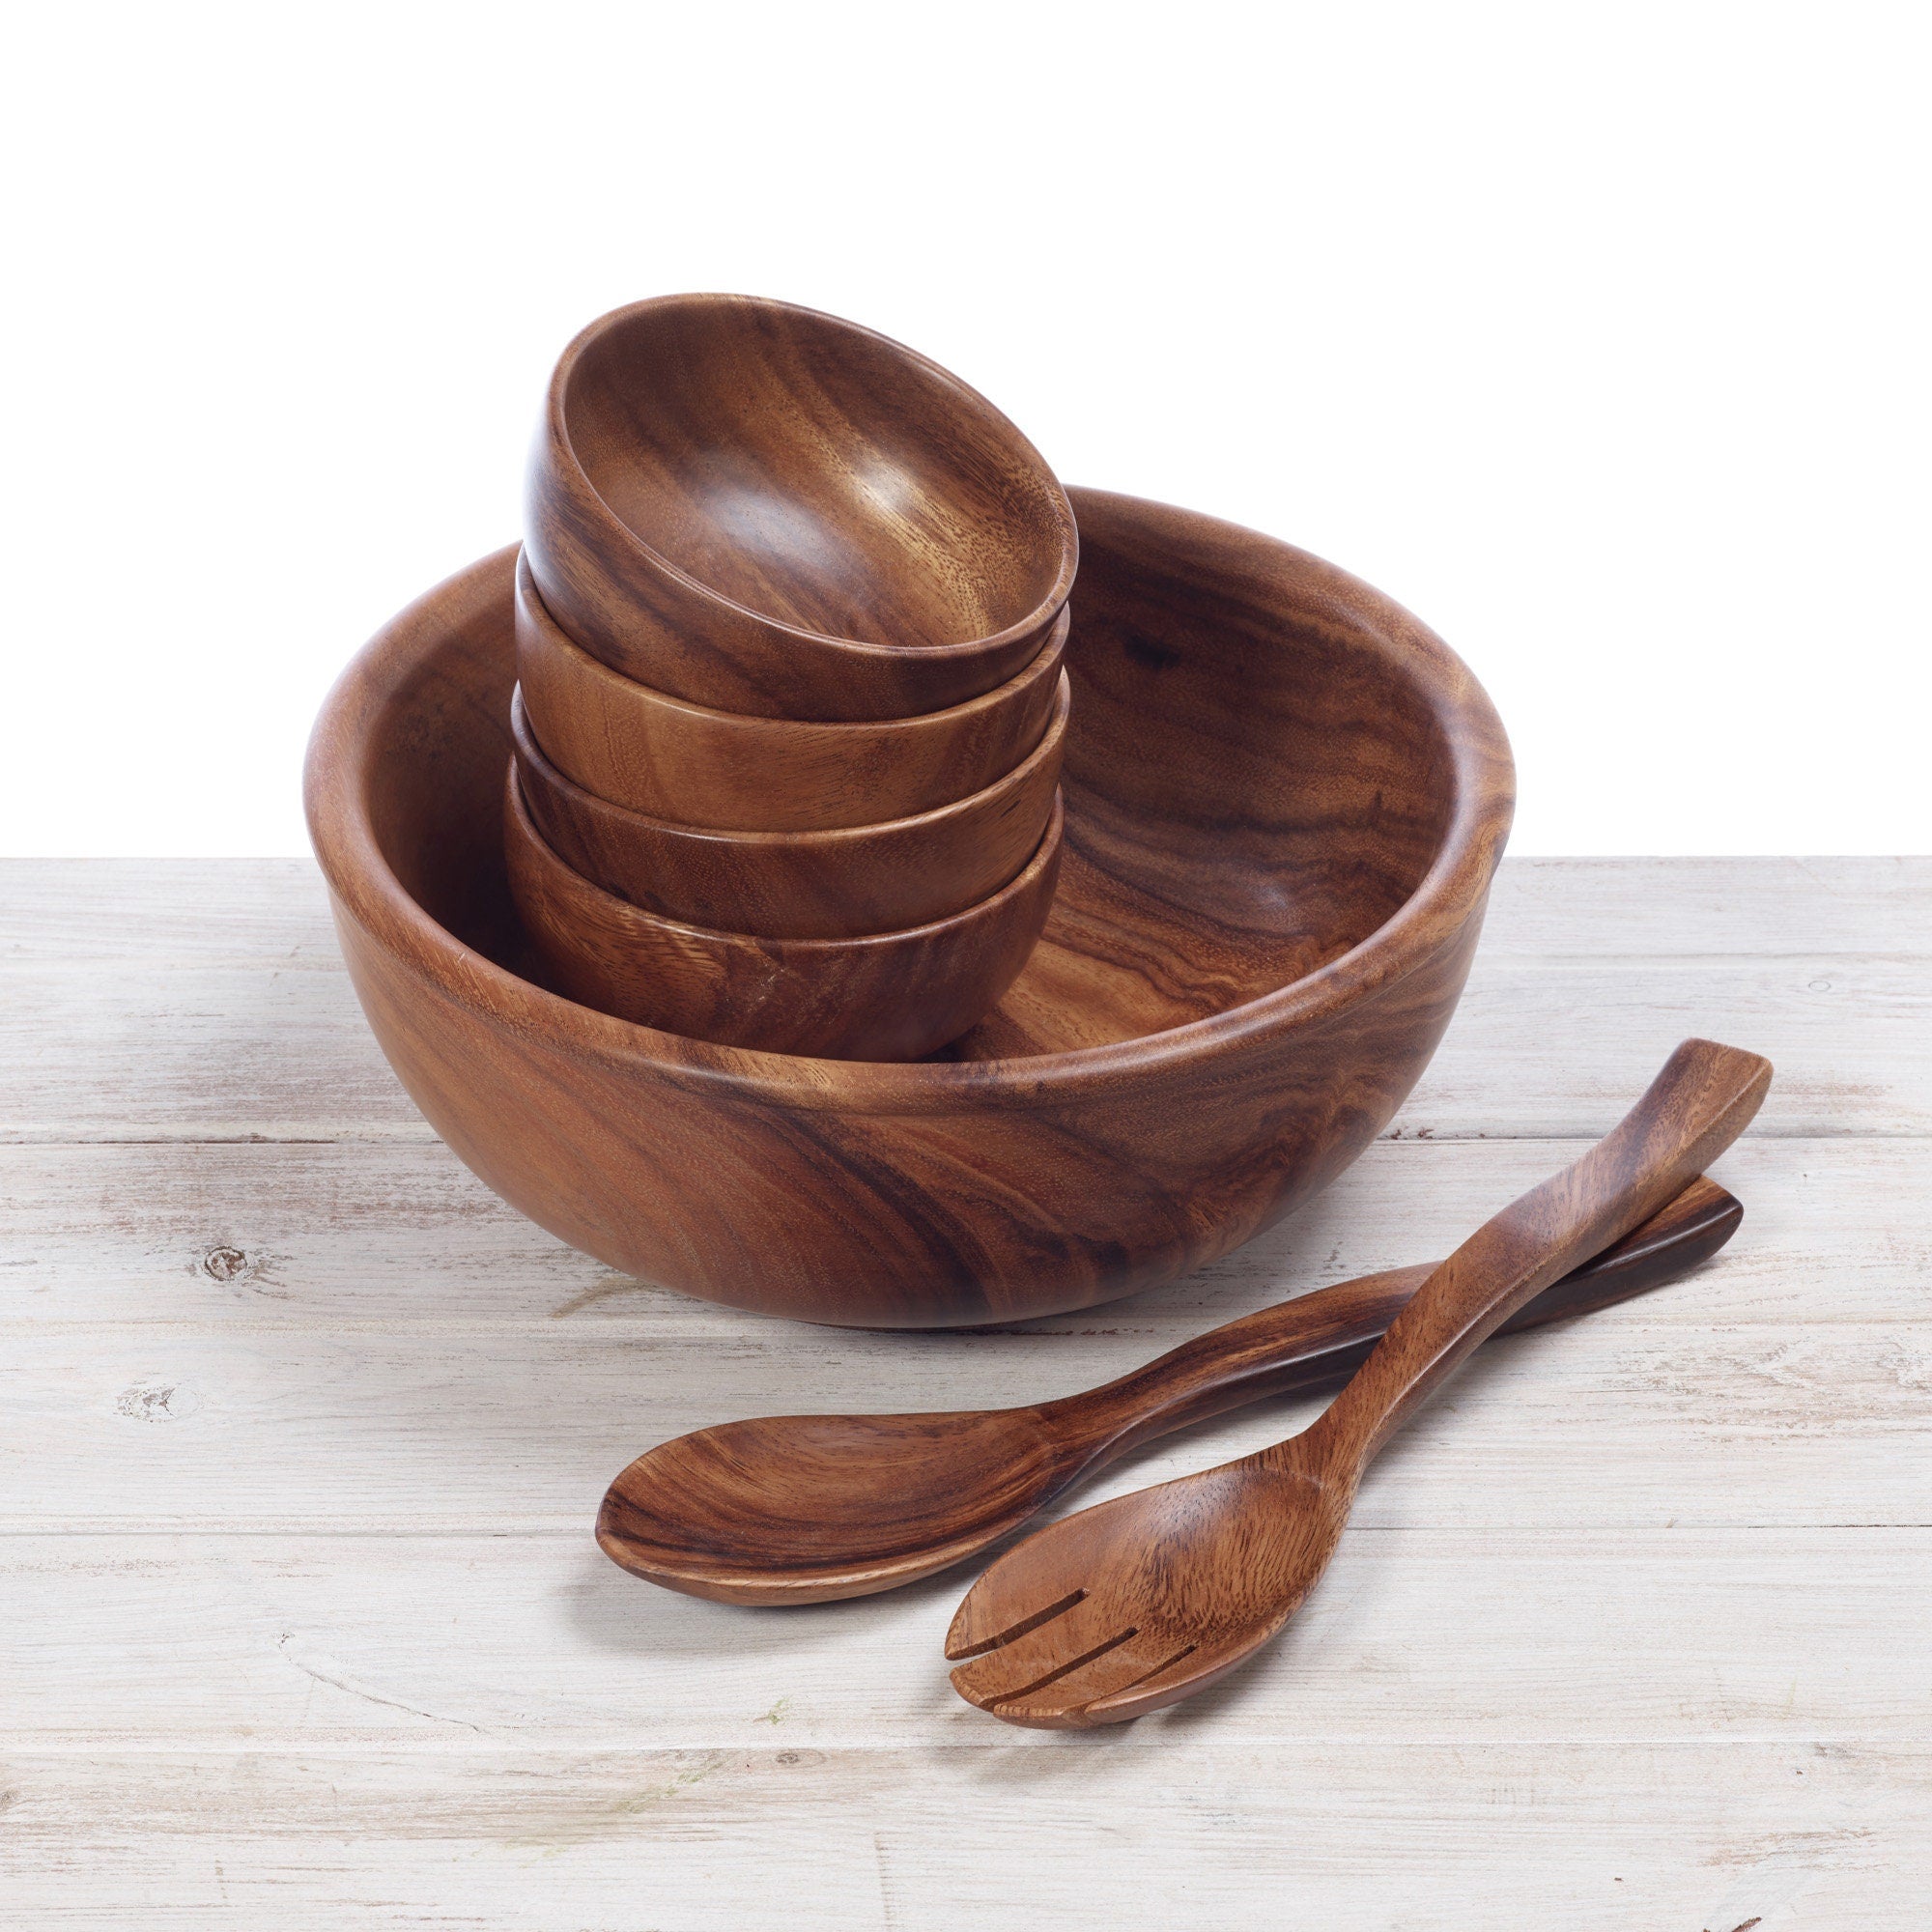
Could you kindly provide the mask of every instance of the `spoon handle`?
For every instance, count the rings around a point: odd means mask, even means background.
[[[1042,1411],[1063,1436],[1078,1440],[1091,1473],[1139,1443],[1269,1397],[1332,1385],[1350,1377],[1435,1265],[1425,1264],[1362,1276],[1270,1306],[1199,1336],[1110,1383],[1042,1406]],[[1518,1332],[1633,1297],[1687,1273],[1721,1249],[1743,1218],[1742,1204],[1725,1189],[1700,1176],[1640,1227],[1543,1292],[1504,1324],[1501,1332]]]
[[[1679,1046],[1641,1099],[1611,1133],[1574,1164],[1524,1195],[1475,1233],[1421,1285],[1356,1375],[1301,1440],[1303,1455],[1320,1454],[1334,1467],[1363,1467],[1412,1410],[1455,1373],[1470,1352],[1550,1283],[1655,1212],[1729,1146],[1756,1113],[1771,1081],[1772,1065],[1757,1055],[1693,1037]]]

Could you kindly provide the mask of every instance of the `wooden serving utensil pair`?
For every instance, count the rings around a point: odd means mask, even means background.
[[[1177,1701],[1232,1670],[1280,1631],[1327,1564],[1366,1465],[1398,1427],[1490,1335],[1560,1319],[1644,1292],[1716,1253],[1738,1225],[1740,1204],[1699,1175],[1755,1115],[1772,1076],[1768,1061],[1705,1040],[1684,1042],[1624,1122],[1576,1164],[1517,1201],[1439,1264],[1363,1277],[1228,1323],[1109,1385],[1057,1402],[1009,1410],[904,1415],[764,1418],[700,1431],[649,1451],[612,1483],[598,1519],[599,1545],[623,1567],[669,1588],[729,1602],[798,1605],[887,1590],[974,1555],[1134,1444],[1257,1399],[1353,1376],[1309,1430],[1253,1457],[1113,1500],[1062,1520],[1009,1549],[967,1594],[946,1641],[960,1694],[1010,1722],[1057,1728],[1121,1721]]]

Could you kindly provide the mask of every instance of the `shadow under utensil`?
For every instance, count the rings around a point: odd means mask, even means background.
[[[851,1639],[850,1604],[781,1606],[742,1605],[700,1599],[669,1590],[625,1572],[593,1546],[583,1552],[581,1580],[570,1588],[567,1612],[575,1635],[607,1655],[731,1659],[767,1654],[795,1655],[833,1648]]]

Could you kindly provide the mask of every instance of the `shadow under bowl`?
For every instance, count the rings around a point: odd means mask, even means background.
[[[920,354],[860,326],[784,302],[729,295],[683,295],[636,303],[591,323],[558,358],[532,451],[526,488],[526,549],[539,594],[557,623],[583,647],[624,675],[692,702],[733,712],[819,720],[893,719],[950,707],[1006,682],[1039,653],[1074,582],[1079,542],[1068,499],[1037,449],[983,397]]]
[[[1358,580],[1289,545],[1180,509],[1080,490],[1084,567],[1065,661],[1074,695],[1062,781],[1066,808],[1061,880],[1041,941],[1001,1004],[937,1058],[899,1065],[799,1058],[717,1046],[612,1018],[546,991],[527,977],[503,867],[501,814],[513,682],[513,548],[463,570],[392,620],[343,674],[318,721],[307,766],[307,811],[353,980],[384,1053],[434,1126],[489,1185],[552,1232],[621,1270],[721,1302],[823,1322],[909,1327],[1002,1322],[1071,1310],[1170,1282],[1235,1249],[1329,1182],[1381,1131],[1427,1064],[1461,994],[1511,814],[1514,773],[1502,728],[1475,678],[1418,620]]]
[[[521,691],[512,697],[512,736],[526,808],[547,845],[572,869],[606,892],[663,918],[777,939],[838,940],[895,931],[946,920],[980,905],[1015,879],[1038,849],[1052,812],[1071,702],[1064,675],[1059,703],[1046,733],[1023,762],[981,792],[917,816],[875,824],[807,833],[742,833],[645,817],[594,796],[573,783],[550,759],[531,729]]]
[[[1069,614],[1064,608],[1043,647],[1015,676],[989,692],[947,709],[905,718],[838,722],[767,718],[694,705],[615,672],[573,641],[554,622],[537,595],[524,557],[517,570],[517,668],[534,732],[558,768],[588,793],[644,815],[736,831],[815,831],[876,823],[916,815],[979,792],[1011,770],[1037,745],[1055,706]]]

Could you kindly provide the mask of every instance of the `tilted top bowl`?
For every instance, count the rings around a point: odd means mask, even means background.
[[[726,711],[812,720],[880,719],[941,710],[997,687],[1022,669],[1042,647],[1074,580],[1078,540],[1066,497],[1038,452],[987,400],[917,353],[854,324],[785,303],[738,296],[690,295],[640,302],[593,322],[565,351],[553,376],[528,471],[526,548],[540,598],[564,632],[617,671],[677,697]]]
[[[499,847],[512,685],[512,549],[462,571],[393,620],[345,672],[319,719],[306,772],[309,821],[358,994],[390,1061],[435,1127],[483,1179],[525,1213],[617,1268],[717,1300],[823,1322],[920,1326],[1001,1321],[1067,1310],[1172,1281],[1237,1246],[1335,1178],[1383,1127],[1422,1071],[1460,996],[1511,812],[1513,770],[1500,724],[1473,676],[1424,626],[1367,585],[1290,546],[1195,514],[1097,492],[1074,492],[1086,554],[1065,662],[1075,692],[1064,767],[1065,850],[1055,909],[1026,969],[995,1010],[937,1060],[895,1065],[792,1058],[697,1043],[578,1008],[522,980]]]

